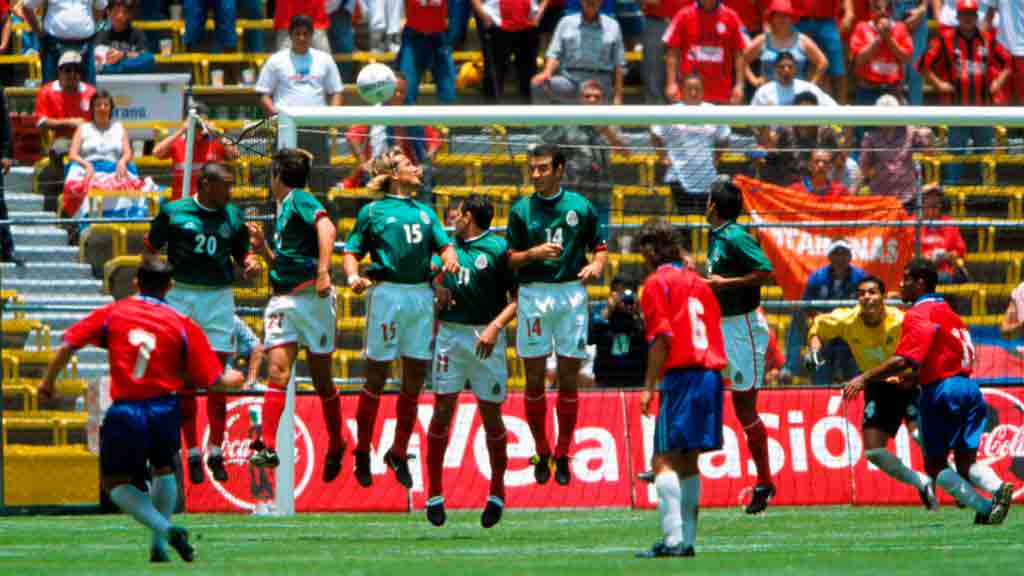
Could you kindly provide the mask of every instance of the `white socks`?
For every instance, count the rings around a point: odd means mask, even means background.
[[[699,473],[682,479],[680,483],[682,489],[681,498],[681,512],[683,523],[683,542],[684,546],[691,547],[695,545],[697,526],[698,507],[700,499],[701,486]]]
[[[664,542],[666,546],[677,546],[683,541],[681,507],[681,491],[679,477],[674,471],[660,472],[655,479],[655,485],[658,496],[658,509],[661,519],[661,523],[664,536]]]
[[[1003,483],[997,474],[987,465],[976,462],[970,466],[968,475],[971,483],[984,491],[994,494],[1000,487]]]
[[[166,539],[170,523],[154,506],[149,496],[130,484],[122,484],[110,491],[111,500],[122,510],[132,515],[137,521],[151,529],[162,538]]]
[[[980,513],[987,514],[991,511],[991,503],[976,492],[955,470],[947,467],[940,472],[936,480],[939,485],[959,502],[964,505],[971,508]]]
[[[875,448],[867,451],[866,456],[868,460],[891,477],[902,482],[913,486],[919,490],[924,489],[928,482],[928,478],[925,474],[918,473],[905,466],[899,458],[885,448]]]
[[[169,522],[173,513],[177,500],[177,482],[174,474],[168,474],[153,478],[151,493],[151,498],[153,505],[162,516]],[[164,549],[165,539],[155,531],[152,536],[152,548]]]

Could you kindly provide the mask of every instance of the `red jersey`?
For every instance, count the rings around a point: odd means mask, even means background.
[[[921,252],[924,257],[934,260],[939,251],[945,252],[953,260],[963,257],[966,253],[966,245],[958,226],[927,226],[922,229],[921,238]],[[939,272],[951,273],[956,270],[954,263],[943,259],[937,266]],[[943,220],[948,220],[948,217],[943,217]]]
[[[288,0],[275,3],[274,28],[278,30],[288,30],[291,20],[294,16],[302,14],[312,18],[315,29],[328,29],[330,24],[325,9],[326,0]]]
[[[872,59],[857,67],[856,74],[861,81],[876,85],[890,85],[903,83],[904,75],[904,66],[896,56],[887,43],[882,43],[875,55]],[[868,48],[879,34],[873,21],[866,21],[857,23],[850,41],[850,48],[853,55],[859,54]],[[896,44],[902,50],[908,53],[913,51],[913,42],[906,25],[902,22],[893,22],[891,35]]]
[[[67,330],[63,340],[75,350],[90,344],[108,350],[111,379],[111,399],[116,400],[142,400],[167,395],[184,387],[183,376],[187,375],[194,386],[202,387],[214,384],[223,370],[219,358],[212,349],[204,332],[191,320],[177,312],[163,301],[139,295],[112,303],[96,310]]]
[[[842,10],[842,4],[841,0],[792,0],[792,5],[796,13],[802,18],[821,20],[838,18]]]
[[[90,100],[96,91],[94,87],[83,82],[79,83],[78,91],[74,93],[65,92],[57,80],[44,85],[37,93],[35,113],[37,120],[37,126],[41,126],[46,119],[59,119],[80,118],[86,120],[91,120]],[[55,131],[55,136],[61,138],[73,138],[75,128],[63,128]]]
[[[671,20],[684,6],[688,5],[687,0],[657,0],[654,2],[641,2],[641,8],[644,14],[651,17],[667,20]],[[735,3],[739,1],[744,1],[749,2],[762,0],[727,0],[725,4]]]
[[[448,11],[447,0],[406,0],[405,4],[406,20],[406,26],[423,34],[431,34],[444,32],[447,28],[447,17]]]
[[[740,18],[748,33],[753,36],[762,31],[765,12],[771,3],[770,0],[724,0],[724,4],[735,11]]]
[[[905,314],[902,326],[902,335],[895,354],[908,360],[918,368],[918,380],[921,385],[930,385],[953,376],[970,374],[975,358],[975,352],[969,331],[964,323],[939,294],[927,294],[918,299]]]
[[[734,80],[736,56],[744,50],[746,41],[741,31],[742,22],[736,12],[725,6],[720,6],[710,12],[702,9],[699,4],[691,4],[678,12],[669,25],[662,39],[670,47],[680,49],[680,74],[685,75],[695,71],[704,79],[705,101],[723,104],[729,104]]]
[[[943,103],[968,106],[991,104],[993,96],[989,89],[991,82],[1000,70],[1012,65],[1012,56],[997,42],[992,34],[983,34],[978,32],[969,38],[960,33],[959,28],[939,28],[938,37],[933,38],[928,49],[920,65],[923,70],[931,70],[940,78],[951,83],[956,91],[952,98],[943,95]]]
[[[217,163],[225,161],[227,157],[226,150],[222,142],[216,138],[204,137],[197,131],[193,149],[193,171],[191,175],[190,191],[193,196],[197,192],[198,176],[203,166],[209,163]],[[173,188],[171,200],[182,198],[184,169],[186,157],[186,135],[182,135],[173,142],[170,151],[170,157],[173,163]]]
[[[722,370],[727,364],[721,327],[721,314],[717,298],[704,280],[691,270],[670,264],[661,266],[645,280],[641,297],[641,304],[645,321],[646,337],[649,343],[659,336],[668,336],[668,352],[660,376],[670,369],[681,368],[702,368],[710,370]]]

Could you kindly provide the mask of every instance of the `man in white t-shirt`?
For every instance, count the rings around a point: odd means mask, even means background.
[[[697,214],[705,211],[707,191],[718,176],[716,162],[727,145],[731,131],[727,125],[679,125],[653,125],[650,130],[652,143],[662,164],[667,166],[665,180],[671,189],[679,212]],[[703,101],[704,93],[702,78],[697,74],[689,74],[682,82],[682,105],[699,106],[713,106]]]
[[[836,101],[815,84],[796,77],[797,68],[795,59],[790,52],[780,52],[775,63],[775,80],[766,83],[757,89],[751,101],[751,105],[773,105],[784,106],[793,105],[796,95],[803,92],[812,92],[818,99],[819,105],[826,106],[833,106],[837,105]]]
[[[97,18],[107,7],[107,0],[25,0],[22,11],[27,23],[40,40],[43,84],[57,80],[58,61],[64,52],[73,50],[81,54],[83,62],[82,71],[82,80],[88,84],[95,85],[96,70],[94,61],[93,38],[97,29]],[[42,9],[46,13],[41,26],[35,11]]]
[[[1024,105],[1024,4],[1019,0],[983,0],[982,4],[989,9],[985,16],[985,29],[998,28],[996,39],[1013,57],[1013,69],[1012,73],[1013,83],[1012,91],[1016,96],[1015,101],[1020,105]],[[997,14],[999,18],[998,25],[994,22]]]

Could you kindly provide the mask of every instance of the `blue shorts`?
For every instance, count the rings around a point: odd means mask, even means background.
[[[675,451],[712,451],[721,449],[723,442],[723,414],[724,386],[722,377],[719,371],[699,369],[668,370],[660,386],[660,408],[656,421],[654,449],[657,455]]]
[[[836,19],[802,19],[796,25],[797,29],[802,33],[808,36],[817,44],[828,59],[828,75],[833,78],[846,75],[844,47]]]
[[[101,431],[100,465],[103,476],[125,476],[134,477],[145,473],[147,463],[155,468],[170,466],[176,453],[180,450],[181,416],[179,401],[176,396],[164,396],[156,398],[136,401],[116,400],[106,413]]]
[[[960,376],[956,376],[922,387],[919,402],[919,426],[925,454],[928,458],[946,459],[950,450],[977,450],[987,423],[987,411],[978,385],[972,380]]]

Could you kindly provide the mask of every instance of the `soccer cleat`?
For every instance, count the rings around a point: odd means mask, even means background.
[[[209,468],[214,479],[220,482],[226,482],[228,479],[228,474],[224,466],[224,462],[223,455],[218,453],[219,454],[213,454],[207,457],[206,463]]]
[[[569,456],[563,456],[554,459],[555,467],[555,481],[560,485],[565,486],[569,485],[571,478],[571,473],[569,465]]]
[[[980,512],[976,512],[974,523],[976,525],[987,525],[991,524],[990,518],[988,514],[985,514]]]
[[[251,455],[249,460],[250,464],[256,467],[275,468],[279,465],[280,461],[275,449],[264,447]]]
[[[481,524],[483,528],[489,528],[497,524],[501,519],[504,506],[503,500],[496,496],[489,496],[484,510],[481,515]]]
[[[199,454],[190,454],[188,457],[188,463],[189,479],[192,484],[200,484],[204,482],[204,473],[202,460],[202,456]]]
[[[692,546],[685,546],[681,543],[675,546],[668,546],[662,541],[658,541],[651,549],[642,551],[636,554],[636,558],[645,559],[650,559],[668,557],[695,557],[695,551]]]
[[[341,472],[345,449],[344,445],[339,451],[326,453],[324,462],[323,481],[325,483],[333,482]]]
[[[446,513],[444,505],[444,500],[443,496],[436,496],[428,499],[426,506],[426,514],[427,518],[432,525],[440,527],[444,525],[446,521]]]
[[[988,516],[988,523],[995,525],[1003,523],[1009,511],[1013,496],[1013,485],[1009,483],[1003,483],[992,496],[992,509]]]
[[[167,563],[171,561],[165,549],[159,548],[154,547],[150,549],[150,563]]]
[[[394,472],[396,480],[407,489],[411,489],[413,484],[411,475],[408,464],[409,456],[401,457],[396,455],[389,450],[384,456],[384,463]]]
[[[353,451],[355,463],[354,470],[354,474],[359,484],[364,487],[368,487],[372,485],[373,481],[371,469],[370,454],[367,452]]]
[[[751,501],[744,510],[748,514],[758,514],[766,509],[771,498],[775,495],[776,491],[774,485],[758,485],[754,487]]]
[[[934,483],[930,481],[925,486],[925,487],[919,490],[919,496],[927,511],[935,511],[939,509],[940,505],[936,497],[934,489]]]
[[[171,526],[168,531],[168,542],[177,552],[184,562],[192,562],[194,558],[194,548],[189,544],[188,539],[189,535],[186,529],[176,526]]]
[[[536,483],[540,485],[546,484],[550,478],[551,474],[551,455],[537,455],[531,457],[531,462],[534,466],[534,472]]]
[[[656,475],[653,470],[647,470],[637,474],[636,478],[640,481],[647,483],[654,483]]]

